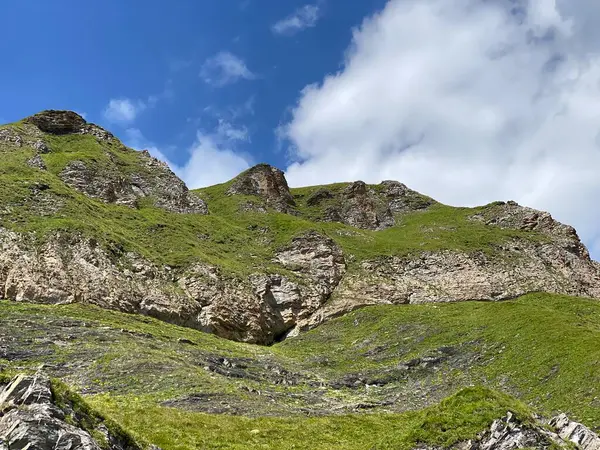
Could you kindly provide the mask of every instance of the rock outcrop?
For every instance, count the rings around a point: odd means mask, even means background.
[[[582,450],[600,450],[600,437],[584,425],[570,420],[566,414],[561,414],[550,421],[550,426],[554,428],[559,436],[564,440],[572,443]]]
[[[118,450],[140,450],[139,446],[119,430],[115,432],[106,427],[99,417],[92,417],[86,412],[77,410],[77,405],[66,401],[59,405],[53,393],[50,381],[45,376],[25,376],[21,375],[14,378],[0,393],[0,450],[99,450],[103,449]],[[102,437],[102,442],[98,442],[91,434]]]
[[[328,221],[341,222],[351,226],[367,229],[382,229],[387,228],[395,224],[393,215],[387,203],[379,198],[363,181],[357,181],[347,186],[341,193],[340,200],[336,206],[332,206],[326,209],[324,219]]]
[[[600,450],[600,438],[586,427],[579,423],[570,421],[566,415],[562,414],[549,422],[549,428],[545,422],[538,420],[534,420],[524,424],[509,411],[506,416],[493,422],[489,429],[479,434],[476,439],[459,443],[451,447],[454,450],[503,450],[532,449],[549,450],[555,448],[586,450]],[[422,446],[414,450],[444,450],[439,447]]]
[[[33,124],[43,132],[57,135],[78,133],[85,127],[87,123],[84,118],[75,112],[69,111],[47,110],[26,118],[25,122]]]
[[[401,183],[394,181],[385,181],[375,187],[366,185],[363,181],[357,181],[348,185],[340,191],[335,192],[326,188],[320,189],[307,198],[306,203],[309,207],[321,207],[322,211],[320,220],[331,222],[338,222],[364,229],[379,230],[391,227],[396,224],[395,216],[404,213],[426,209],[435,203],[432,199],[411,190]]]
[[[295,202],[290,192],[288,184],[282,171],[267,164],[259,164],[249,169],[238,176],[233,182],[227,192],[228,195],[241,195],[256,196],[260,198],[270,207],[280,212],[290,213],[294,213]]]
[[[562,447],[566,445],[557,435],[544,429],[542,424],[536,425],[524,425],[509,411],[504,418],[494,421],[490,428],[479,436],[476,440],[463,443],[458,445],[456,449],[465,450],[507,450],[531,448],[540,449],[549,449],[554,446]]]
[[[133,253],[113,255],[94,241],[77,234],[64,233],[52,236],[41,246],[35,244],[34,236],[27,236],[0,228],[0,297],[20,301],[54,304],[80,302],[94,304],[106,308],[148,315],[173,323],[210,332],[229,339],[254,343],[269,344],[281,337],[308,318],[324,304],[337,286],[345,270],[344,259],[340,249],[332,240],[314,233],[299,237],[277,254],[276,261],[296,275],[293,279],[284,275],[256,273],[244,278],[223,274],[220,269],[206,264],[198,263],[182,270],[160,267]]]
[[[171,212],[185,213],[208,214],[207,203],[189,191],[184,182],[177,177],[166,164],[154,158],[147,152],[141,152],[138,156],[143,170],[132,174],[123,174],[115,164],[108,167],[103,167],[93,162],[71,161],[58,176],[68,185],[92,198],[98,199],[108,203],[115,203],[135,207],[140,199],[149,198],[153,200],[155,206]]]
[[[34,125],[42,132],[54,135],[77,134],[90,134],[101,140],[111,140],[115,138],[111,133],[96,125],[89,123],[81,116],[73,111],[55,110],[47,110],[24,119],[25,122]]]
[[[90,197],[108,203],[113,203],[136,207],[141,199],[149,199],[158,207],[174,213],[185,213],[208,214],[207,204],[200,198],[189,191],[185,183],[174,174],[168,165],[151,156],[147,151],[137,152],[124,146],[111,133],[96,125],[87,122],[76,112],[48,110],[24,119],[24,125],[19,129],[10,126],[0,130],[0,144],[6,149],[34,148],[36,154],[27,161],[30,167],[42,170],[47,170],[43,155],[54,152],[44,140],[47,135],[91,135],[100,143],[97,156],[86,159],[74,159],[63,168],[58,175],[66,184]]]
[[[487,225],[497,226],[503,228],[527,231],[535,231],[546,235],[554,241],[559,246],[585,260],[589,260],[589,252],[582,243],[574,228],[556,221],[549,213],[522,206],[513,201],[507,202],[497,202],[486,206],[481,213],[475,215],[470,219],[483,222]]]
[[[503,245],[499,253],[491,255],[481,251],[469,253],[448,250],[436,252],[427,251],[413,257],[388,257],[362,262],[359,269],[346,275],[336,290],[332,300],[309,320],[310,327],[364,306],[382,304],[412,304],[450,302],[474,300],[496,301],[510,299],[532,292],[547,292],[587,297],[600,298],[600,268],[596,262],[572,252],[570,246],[562,247],[553,242],[537,243],[525,240],[514,240]]]
[[[186,217],[181,241],[184,255],[176,268],[160,265],[168,258],[154,257],[155,264],[139,255],[156,253],[136,250],[136,243],[126,241],[138,235],[132,224],[174,232],[167,216],[141,213],[115,234],[123,236],[129,251],[119,250],[123,244],[97,244],[105,238],[88,231],[86,235],[63,229],[59,219],[44,236],[24,233],[23,221],[74,218],[75,228],[90,230],[87,218],[73,212],[81,198],[74,191],[104,203],[143,209],[151,205],[175,213],[208,214],[208,205],[164,164],[145,151],[138,152],[124,146],[113,135],[70,111],[43,111],[17,124],[0,128],[0,150],[22,156],[26,176],[12,180],[13,186],[4,188],[6,203],[0,205],[0,297],[14,300],[47,303],[86,302],[113,309],[150,315],[170,322],[210,332],[229,339],[267,344],[366,305],[510,299],[529,292],[540,291],[600,298],[600,266],[592,260],[573,228],[555,221],[549,214],[510,203],[499,202],[474,210],[464,229],[506,235],[505,239],[466,251],[452,249],[452,237],[444,237],[443,250],[406,252],[390,240],[387,256],[360,258],[370,240],[377,241],[375,234],[351,229],[382,230],[402,223],[404,215],[441,205],[393,180],[374,186],[359,182],[291,192],[282,171],[266,164],[257,165],[232,180],[222,201],[230,200],[234,208],[224,208],[223,219],[232,223],[214,245],[222,245],[224,259],[236,268],[240,258],[256,258],[253,270],[243,271],[207,264],[210,251],[205,248],[219,222],[199,217]],[[297,226],[300,234],[290,239],[289,230],[277,230],[279,216],[268,216],[270,209],[300,217],[297,222],[288,217],[290,230]],[[88,201],[95,221],[103,214],[119,212]],[[348,227],[314,224],[317,231],[307,232],[309,220],[344,223]],[[237,228],[253,242],[245,249],[243,240],[231,237]],[[261,245],[270,247],[270,252],[254,251]],[[280,246],[282,233],[291,241]],[[116,222],[113,214],[102,226]],[[519,231],[499,233],[497,227]],[[213,198],[214,191],[208,191],[205,198]],[[347,254],[343,253],[340,243],[346,244]]]
[[[450,302],[474,300],[495,301],[510,299],[532,292],[545,292],[596,298],[600,298],[600,265],[592,259],[573,228],[556,221],[547,213],[520,206],[513,202],[492,204],[471,220],[485,221],[487,225],[520,230],[535,231],[541,235],[540,239],[515,238],[497,246],[496,252],[425,251],[415,255],[403,257],[383,257],[362,262],[359,269],[346,275],[336,290],[332,299],[307,322],[310,328],[329,319],[365,306],[381,304],[412,304]]]

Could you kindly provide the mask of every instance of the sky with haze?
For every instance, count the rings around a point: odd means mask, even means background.
[[[0,10],[3,19],[0,31],[0,123],[15,121],[44,109],[70,109],[115,133],[127,146],[148,150],[168,163],[192,188],[224,182],[256,163],[267,162],[283,169],[291,186],[362,180],[373,183],[392,178],[447,204],[470,206],[506,199],[551,212],[555,218],[575,226],[595,257],[600,257],[600,140],[600,2],[593,0],[212,0],[147,0],[87,2],[68,0],[2,0]]]

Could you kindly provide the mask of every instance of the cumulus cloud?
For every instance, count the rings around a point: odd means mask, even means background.
[[[153,143],[147,139],[139,129],[133,128],[126,130],[124,142],[132,148],[139,150],[148,150],[151,155],[167,163],[171,168],[191,189],[208,186],[224,182],[229,180],[248,168],[252,163],[251,157],[237,151],[236,143],[240,141],[249,141],[248,131],[243,127],[236,127],[227,122],[221,121],[216,129],[212,132],[198,131],[194,142],[188,150],[188,158],[186,163],[180,165],[173,162]]]
[[[190,158],[186,164],[176,170],[180,177],[187,183],[190,188],[195,188],[212,185],[224,182],[236,176],[241,172],[250,167],[250,157],[236,153],[229,139],[223,139],[219,134],[209,134],[198,131],[196,141],[190,150]]]
[[[593,202],[600,194],[600,33],[597,23],[600,6],[586,0],[390,0],[382,11],[369,18],[355,30],[341,70],[304,89],[291,114],[291,118],[278,132],[288,141],[293,162],[286,173],[292,186],[360,179],[371,182],[395,178],[446,203],[462,205],[482,204],[499,199],[512,199],[550,212],[558,219],[575,225],[597,255],[600,250],[596,243],[600,230],[600,211]]]
[[[307,4],[299,8],[292,14],[272,25],[271,28],[274,34],[290,36],[295,34],[307,28],[315,27],[320,17],[320,9],[318,5]]]
[[[229,52],[221,52],[216,55],[206,60],[201,70],[200,77],[207,83],[219,87],[234,83],[242,79],[249,80],[255,79],[256,75],[250,70],[242,59]]]
[[[141,101],[136,101],[126,98],[120,98],[116,99],[111,99],[104,111],[104,117],[109,121],[115,123],[128,123],[134,121],[140,112],[146,108],[146,104]]]

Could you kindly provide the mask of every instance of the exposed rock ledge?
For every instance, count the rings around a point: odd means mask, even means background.
[[[4,389],[0,389],[0,450],[100,450],[105,447],[114,450],[142,450],[134,441],[119,430],[111,430],[97,417],[91,417],[87,411],[78,410],[77,405],[67,401],[57,403],[49,380],[43,376],[27,376],[21,375],[14,378]],[[102,436],[104,442],[98,442],[90,432],[97,436]]]
[[[199,263],[180,271],[154,265],[140,256],[130,253],[115,258],[94,242],[77,234],[55,234],[38,247],[31,237],[0,228],[0,297],[18,301],[27,301],[39,303],[62,303],[83,302],[121,311],[148,315],[173,323],[210,332],[229,339],[262,344],[268,344],[283,336],[299,322],[306,319],[325,303],[341,279],[345,269],[342,252],[333,240],[314,233],[299,237],[277,254],[276,259],[295,273],[298,279],[292,280],[282,275],[257,273],[247,278],[234,277],[222,273],[218,268]]]
[[[53,152],[44,141],[47,135],[85,134],[94,136],[98,141],[104,141],[104,151],[99,148],[98,151],[103,161],[107,156],[109,161],[100,163],[95,160],[87,161],[73,160],[58,175],[67,185],[90,197],[104,202],[136,207],[140,199],[150,198],[157,207],[176,213],[185,213],[208,214],[208,208],[204,201],[189,190],[183,181],[176,176],[166,164],[151,156],[147,151],[137,152],[124,146],[111,133],[96,125],[86,122],[84,118],[72,111],[47,110],[24,119],[28,130],[23,133],[12,127],[0,129],[0,143],[13,147],[31,146],[38,153],[27,162],[29,166],[42,170],[47,169],[42,155]],[[123,170],[107,148],[130,153],[139,159],[139,169],[133,173]]]
[[[148,198],[153,199],[155,206],[176,213],[185,213],[208,214],[208,209],[206,203],[194,194],[190,192],[184,182],[177,177],[166,164],[152,157],[146,150],[138,154],[144,171],[135,174],[125,175],[119,172],[116,166],[109,168],[100,168],[81,161],[73,161],[66,166],[59,176],[68,185],[92,198],[99,199],[107,203],[115,203],[135,207],[139,199]]]
[[[328,303],[300,326],[304,328],[312,328],[325,321],[362,307],[380,304],[408,304],[448,302],[474,300],[495,301],[510,299],[532,292],[545,292],[595,298],[600,298],[600,265],[591,259],[587,250],[572,227],[557,222],[547,213],[520,206],[513,202],[505,203],[499,202],[488,207],[481,216],[474,217],[473,220],[485,220],[488,224],[508,228],[533,230],[547,237],[540,240],[514,239],[501,245],[491,254],[481,251],[468,253],[456,251],[423,252],[412,257],[385,257],[361,263],[359,269],[351,272],[345,276]]]
[[[563,414],[553,419],[547,424],[541,421],[531,424],[523,424],[509,411],[505,417],[494,421],[489,429],[479,434],[478,438],[453,445],[452,450],[499,450],[534,449],[548,450],[555,448],[586,450],[600,450],[600,438],[588,428],[579,423],[570,421],[567,416]],[[439,447],[421,446],[414,450],[444,450]],[[551,431],[547,428],[555,430]]]

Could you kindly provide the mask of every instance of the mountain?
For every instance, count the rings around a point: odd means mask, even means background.
[[[586,449],[600,448],[594,432],[600,425],[600,352],[600,265],[592,259],[574,229],[545,213],[508,201],[472,208],[450,207],[393,180],[370,186],[360,181],[290,189],[282,171],[263,163],[223,184],[190,191],[166,164],[122,144],[113,134],[69,111],[45,111],[0,128],[0,375],[0,450],[20,448],[10,430],[36,421],[83,438],[88,448],[134,448],[158,445],[164,450],[202,448],[300,448],[314,435],[313,448],[469,448],[473,449],[552,448],[573,444]],[[13,391],[22,384],[46,392],[43,402],[30,405]],[[28,448],[49,448],[39,441]],[[73,405],[86,413],[72,415]]]
[[[45,303],[81,302],[146,315],[244,342],[268,344],[365,305],[419,303],[471,300],[502,300],[538,291],[600,298],[600,271],[572,228],[556,222],[550,215],[508,202],[470,209],[445,206],[392,180],[373,186],[358,182],[290,190],[281,170],[265,165],[257,165],[225,184],[190,192],[168,167],[145,152],[130,150],[111,134],[70,111],[46,111],[0,129],[1,175],[4,181],[0,193],[0,241],[3,251],[0,261],[2,294],[7,299]]]

